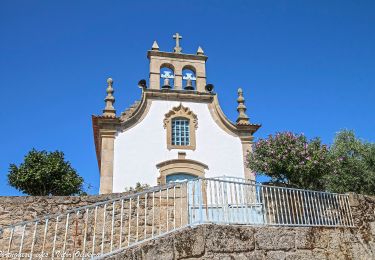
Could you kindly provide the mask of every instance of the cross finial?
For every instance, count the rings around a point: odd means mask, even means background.
[[[175,33],[177,34],[173,35],[173,37],[176,41],[176,46],[174,48],[174,52],[177,53],[181,53],[182,49],[180,46],[180,39],[182,39],[182,37],[179,33]]]

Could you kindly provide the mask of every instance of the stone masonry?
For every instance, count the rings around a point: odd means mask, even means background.
[[[344,259],[367,260],[374,259],[375,255],[375,246],[373,242],[369,243],[365,242],[358,234],[356,228],[339,228],[295,227],[291,228],[283,227],[258,227],[227,225],[219,225],[207,224],[191,228],[187,228],[164,237],[146,242],[134,247],[118,252],[111,256],[104,257],[104,259],[118,260],[119,259],[193,259],[261,259],[265,260],[298,259],[304,260],[319,259]]]
[[[351,209],[356,228],[297,227],[244,226],[226,225],[213,225],[209,224],[186,228],[180,230],[158,238],[141,243],[106,257],[110,259],[231,259],[369,259],[375,259],[375,197],[352,194],[350,198]],[[108,195],[73,197],[0,197],[0,227],[26,220],[30,220],[47,214],[62,213],[69,209],[87,205],[117,197],[125,194],[113,194]]]

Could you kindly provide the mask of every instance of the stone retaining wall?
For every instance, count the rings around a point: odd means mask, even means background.
[[[355,228],[328,228],[318,227],[312,228],[302,227],[298,228],[278,227],[264,227],[204,225],[193,228],[187,228],[163,237],[140,244],[110,257],[112,259],[186,259],[191,258],[206,259],[210,258],[217,259],[355,259],[375,259],[375,197],[351,194],[350,202]],[[120,196],[125,194],[72,197],[0,197],[0,227],[26,220],[30,220],[47,214],[62,213],[71,208],[88,205]]]
[[[63,213],[70,209],[88,205],[125,195],[127,193],[116,193],[118,194],[102,195],[80,196],[13,196],[15,197],[5,196],[0,197],[0,227],[24,221],[31,220],[49,214]]]
[[[203,225],[192,228],[187,228],[180,231],[139,245],[119,252],[118,253],[104,258],[109,259],[236,259],[308,259],[339,259],[368,260],[375,259],[375,197],[350,194],[350,202],[355,228],[300,227],[259,227],[224,225]]]
[[[106,259],[166,259],[208,259],[212,260],[219,259],[273,259],[277,260],[288,259],[302,259],[306,260],[317,259],[353,259],[357,260],[366,259],[375,259],[375,247],[374,240],[365,242],[358,233],[356,228],[346,228],[296,227],[292,228],[284,227],[258,227],[227,225],[219,225],[207,224],[191,228],[187,228],[163,237],[146,242],[134,247],[118,252],[111,256],[103,257]]]

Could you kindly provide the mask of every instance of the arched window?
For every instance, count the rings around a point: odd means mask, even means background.
[[[174,87],[174,68],[172,65],[168,64],[163,64],[160,69],[160,86],[162,86],[162,89],[170,89]]]
[[[164,122],[164,128],[166,129],[167,145],[167,150],[176,149],[183,149],[196,150],[196,141],[195,132],[198,126],[198,118],[188,107],[184,107],[181,103],[178,107],[174,107],[165,115]]]
[[[189,119],[181,117],[177,117],[172,119],[172,132],[171,139],[172,145],[179,146],[189,146],[190,144],[190,134]]]

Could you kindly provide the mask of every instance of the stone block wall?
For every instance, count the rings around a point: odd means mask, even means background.
[[[253,227],[249,226],[219,225],[207,224],[194,227],[189,227],[158,239],[155,239],[127,249],[119,251],[112,255],[104,257],[104,259],[166,259],[208,259],[212,260],[219,259],[260,259],[264,260],[301,259],[307,260],[316,259],[369,259],[375,259],[375,247],[374,240],[366,242],[359,236],[356,228],[287,227],[269,227],[261,226]]]
[[[48,220],[42,219],[36,222],[19,225],[15,227],[0,229],[0,258],[5,251],[14,254],[20,251],[25,254],[33,253],[37,256],[40,252],[51,257],[51,255],[57,256],[64,252],[68,255],[82,252],[86,254],[100,254],[112,251],[112,249],[137,242],[171,230],[176,227],[186,226],[188,217],[186,209],[187,205],[186,190],[174,187],[173,189],[163,190],[157,190],[148,194],[144,194],[124,200],[117,199],[108,203],[92,204],[98,202],[105,201],[128,194],[113,194],[109,196],[63,197],[16,197],[3,199],[1,206],[3,208],[0,220],[6,224],[0,227],[6,226],[12,223],[18,223],[25,220],[30,220],[50,214],[66,213],[57,217],[56,215],[49,216]],[[76,209],[89,204],[91,207],[78,210]],[[74,212],[65,213],[71,208],[75,208]]]
[[[27,221],[50,214],[63,213],[70,209],[88,205],[126,195],[126,193],[116,193],[116,194],[81,196],[12,196],[0,196],[0,227],[24,221]]]
[[[206,259],[210,258],[217,259],[356,259],[375,259],[375,197],[351,194],[350,201],[355,227],[349,228],[301,227],[283,227],[216,225],[205,225],[184,229],[140,244],[107,257],[113,259]],[[47,214],[62,213],[69,209],[115,198],[125,194],[111,194],[111,195],[60,197],[0,197],[0,227],[26,220],[30,220]]]

